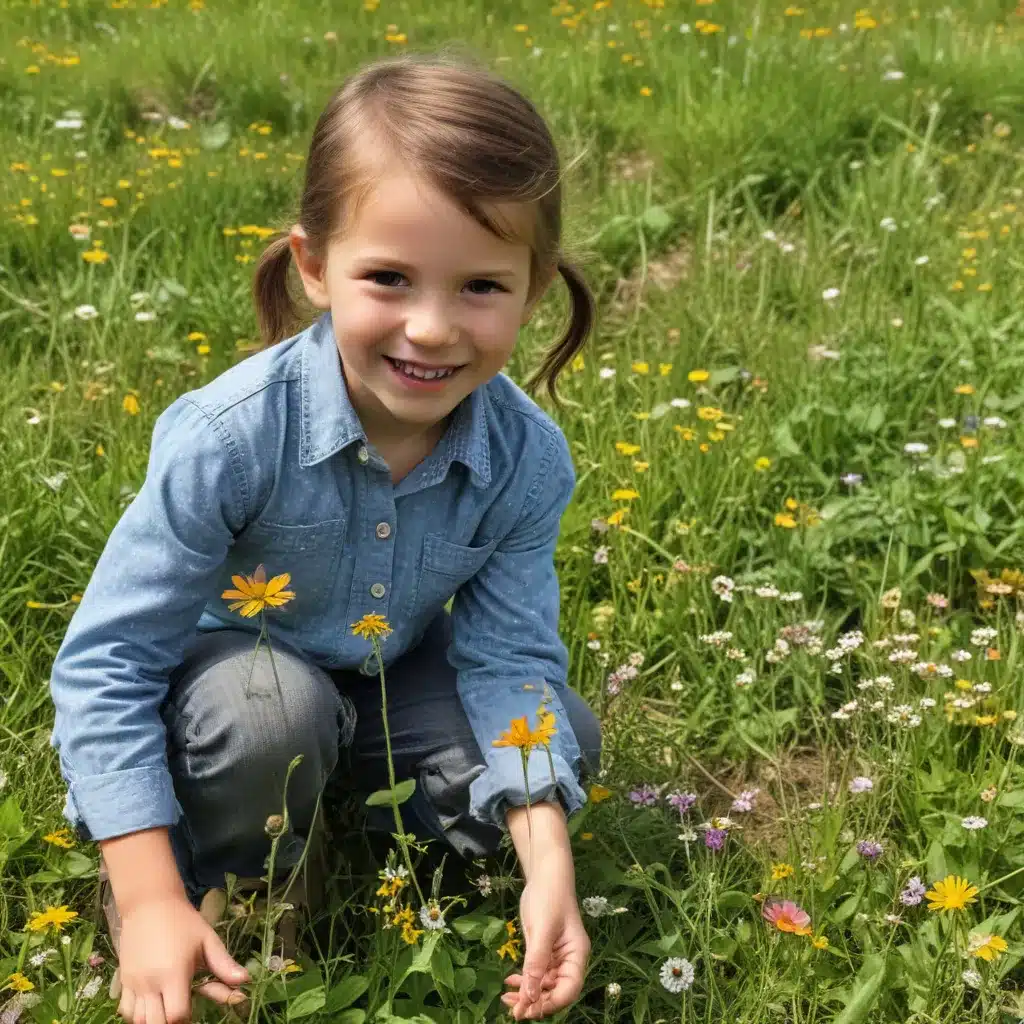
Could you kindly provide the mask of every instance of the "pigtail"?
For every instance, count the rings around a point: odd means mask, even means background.
[[[534,392],[543,385],[554,404],[560,407],[560,400],[556,390],[557,379],[564,369],[584,346],[593,328],[596,310],[594,297],[580,270],[572,263],[559,258],[556,268],[565,281],[570,293],[571,311],[570,321],[565,334],[547,353],[538,369],[532,374],[526,384],[526,390]]]
[[[265,345],[273,345],[289,336],[299,317],[289,285],[289,273],[292,259],[289,238],[285,235],[269,243],[262,253],[253,280],[252,290],[262,339]]]

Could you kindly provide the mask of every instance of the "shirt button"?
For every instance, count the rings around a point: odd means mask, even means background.
[[[385,586],[381,583],[375,583],[370,588],[370,592],[373,597],[378,599],[383,598],[386,592]]]
[[[391,528],[388,522],[382,522],[377,525],[375,530],[377,538],[383,540],[387,539],[391,533]]]
[[[357,455],[358,461],[363,464],[367,463],[369,459],[369,453],[366,446],[363,445],[358,448]]]

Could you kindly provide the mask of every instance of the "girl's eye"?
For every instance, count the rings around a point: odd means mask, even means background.
[[[492,280],[484,279],[475,279],[466,286],[472,289],[478,288],[482,286],[487,291],[474,290],[473,294],[482,295],[492,294],[492,290],[502,291],[506,290],[500,284]]]
[[[404,275],[396,271],[383,270],[370,273],[368,278],[385,287],[392,287],[396,285],[400,282]]]

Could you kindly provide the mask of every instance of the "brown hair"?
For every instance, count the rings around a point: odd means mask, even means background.
[[[557,403],[556,378],[585,343],[594,323],[595,302],[581,271],[562,255],[561,172],[557,149],[546,123],[531,102],[509,84],[484,69],[457,58],[403,56],[376,61],[350,77],[330,99],[313,132],[297,219],[315,256],[324,253],[328,241],[369,191],[373,174],[365,153],[395,153],[490,232],[509,240],[509,233],[484,209],[487,202],[513,201],[536,204],[536,219],[531,240],[531,294],[541,285],[554,266],[569,288],[571,316],[564,334],[548,351],[526,385],[532,391],[542,384]],[[302,320],[289,285],[291,254],[287,236],[273,240],[262,254],[252,286],[263,340],[269,345],[284,339]]]

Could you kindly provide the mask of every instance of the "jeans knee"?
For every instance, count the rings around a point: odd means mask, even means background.
[[[602,745],[601,726],[599,718],[585,701],[573,691],[568,691],[564,698],[564,702],[572,730],[580,750],[581,758],[581,776],[594,776],[599,772]]]

